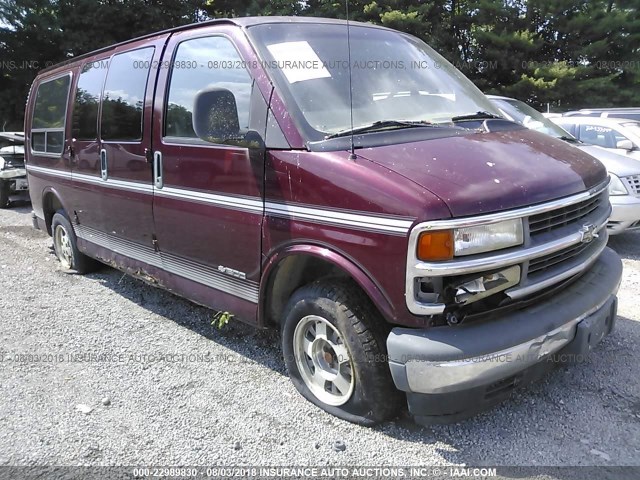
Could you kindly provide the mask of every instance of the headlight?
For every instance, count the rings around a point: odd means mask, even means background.
[[[628,195],[629,193],[626,187],[620,178],[613,173],[609,173],[610,177],[611,177],[611,181],[609,185],[609,195],[613,196]]]
[[[0,170],[3,170],[5,166],[5,162],[4,158],[0,156]]]
[[[481,226],[461,228],[454,230],[455,255],[460,256],[481,253],[519,245],[523,244],[523,225],[521,219],[515,219]]]
[[[421,260],[448,260],[456,256],[462,256],[498,250],[523,244],[523,225],[521,219],[514,219],[485,225],[429,232],[423,232],[418,239],[417,257]]]

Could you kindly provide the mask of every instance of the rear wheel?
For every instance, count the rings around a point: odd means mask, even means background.
[[[0,208],[8,208],[10,205],[10,182],[6,180],[0,180]]]
[[[304,397],[321,408],[342,419],[365,425],[372,425],[396,416],[401,411],[402,395],[396,390],[391,378],[386,356],[386,331],[384,321],[362,291],[350,282],[337,279],[316,282],[300,289],[294,293],[285,310],[282,331],[282,342],[285,361],[293,384]]]
[[[52,233],[55,253],[63,268],[70,270],[74,270],[81,274],[89,273],[96,270],[100,264],[94,260],[80,252],[77,246],[77,238],[70,222],[63,211],[60,210],[54,214],[52,221]]]

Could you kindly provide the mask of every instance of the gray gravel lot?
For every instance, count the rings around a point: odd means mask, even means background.
[[[495,409],[460,424],[427,428],[415,426],[406,416],[373,429],[352,425],[322,412],[299,396],[286,376],[276,333],[261,331],[233,322],[221,331],[211,325],[212,312],[108,268],[85,277],[61,272],[47,235],[32,230],[29,205],[0,211],[0,349],[4,354],[0,369],[0,465],[211,465],[541,465],[640,465],[640,286],[640,234],[626,234],[609,242],[624,258],[625,270],[621,291],[617,330],[594,351],[588,362],[568,369],[559,369]],[[72,354],[109,355],[109,361],[67,361]],[[157,361],[150,355],[177,354],[174,361]],[[333,451],[337,440],[346,443],[345,451]],[[53,355],[36,361],[19,355]],[[90,407],[90,413],[82,413],[77,406]]]

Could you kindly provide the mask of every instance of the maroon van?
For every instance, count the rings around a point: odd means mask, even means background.
[[[504,120],[477,88],[431,48],[412,36],[376,26],[323,19],[261,17],[214,21],[172,29],[90,53],[41,72],[33,84],[25,118],[27,170],[36,226],[52,235],[56,253],[64,268],[89,273],[98,261],[256,326],[281,328],[284,358],[293,383],[304,397],[337,417],[369,425],[398,415],[406,396],[410,412],[420,422],[456,421],[505,398],[517,386],[535,378],[559,362],[576,362],[612,330],[616,316],[616,294],[622,275],[621,261],[607,246],[606,222],[610,212],[607,172],[597,160],[562,142]]]

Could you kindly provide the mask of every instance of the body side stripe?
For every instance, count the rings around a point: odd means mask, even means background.
[[[257,282],[229,276],[212,267],[173,255],[161,252],[156,252],[153,248],[142,245],[78,224],[73,224],[74,228],[78,237],[84,240],[112,251],[116,253],[164,270],[168,272],[254,303],[258,303],[259,293],[259,286]]]
[[[28,170],[36,172],[96,185],[148,194],[160,197],[213,205],[222,208],[226,208],[256,214],[267,214],[275,217],[293,219],[337,227],[346,227],[374,233],[382,233],[392,235],[406,235],[415,221],[411,218],[389,215],[384,216],[376,213],[341,209],[318,208],[310,205],[292,204],[281,202],[263,201],[259,198],[236,196],[166,186],[161,189],[155,189],[151,183],[147,184],[116,179],[103,180],[97,176],[72,173],[37,166],[27,166]]]

